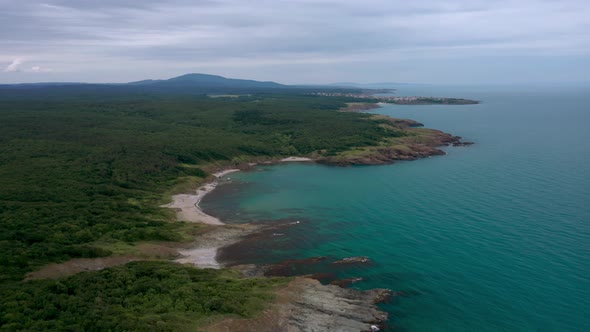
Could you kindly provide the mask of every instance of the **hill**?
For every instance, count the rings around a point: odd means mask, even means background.
[[[23,99],[21,97],[43,99],[98,98],[120,96],[140,96],[148,94],[167,95],[237,94],[274,93],[278,92],[290,94],[298,94],[322,91],[353,92],[359,92],[361,89],[353,88],[285,85],[269,81],[260,81],[244,79],[225,78],[221,76],[197,73],[191,73],[168,79],[159,80],[150,79],[126,83],[72,83],[66,82],[62,83],[56,82],[20,84],[0,84],[0,98],[8,98]]]

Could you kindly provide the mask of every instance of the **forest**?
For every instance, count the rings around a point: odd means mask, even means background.
[[[257,306],[228,304],[229,292],[245,292],[244,301],[261,302],[268,295],[257,291],[273,281],[243,280],[234,275],[227,277],[223,271],[209,272],[165,262],[138,262],[97,272],[89,272],[58,280],[22,281],[26,274],[50,263],[62,262],[75,258],[105,257],[116,254],[116,246],[161,241],[187,241],[187,224],[174,221],[172,211],[159,207],[172,194],[205,181],[211,170],[249,161],[297,155],[331,155],[356,147],[372,146],[401,133],[387,129],[367,114],[338,112],[349,100],[343,97],[325,97],[302,94],[253,94],[213,98],[205,95],[128,95],[98,93],[57,98],[34,98],[10,94],[0,97],[0,248],[0,330],[90,330],[90,322],[103,321],[100,330],[145,330],[161,325],[162,330],[170,330],[173,321],[194,321],[211,314],[228,313],[246,316]],[[195,308],[166,300],[180,283],[189,289],[179,300],[187,302],[190,297],[201,307]],[[214,304],[208,303],[210,296],[199,287],[210,280],[212,288],[221,292]],[[126,287],[113,287],[122,282]],[[237,288],[225,289],[230,284]]]

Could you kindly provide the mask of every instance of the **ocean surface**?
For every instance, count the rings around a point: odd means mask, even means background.
[[[460,106],[386,106],[373,112],[420,121],[427,127],[439,129],[475,142],[474,146],[445,148],[447,155],[384,166],[333,167],[301,163],[257,167],[254,171],[229,174],[219,189],[205,198],[201,205],[207,211],[230,223],[250,222],[263,220],[278,223],[300,221],[242,249],[238,258],[246,262],[269,263],[291,258],[369,256],[373,264],[338,269],[330,264],[309,267],[310,271],[323,268],[342,277],[364,277],[352,286],[361,289],[384,287],[404,293],[382,308],[390,313],[389,331],[590,331],[590,87],[460,87],[410,86],[399,88],[397,95],[462,97],[481,100],[483,104]]]

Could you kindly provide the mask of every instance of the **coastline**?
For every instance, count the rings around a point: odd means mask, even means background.
[[[202,327],[204,331],[243,330],[245,326],[252,330],[272,332],[277,331],[295,331],[335,330],[345,332],[370,331],[372,326],[384,327],[384,323],[388,320],[388,314],[376,305],[388,301],[395,293],[388,289],[374,289],[362,291],[348,288],[345,284],[334,283],[327,285],[322,284],[317,277],[310,275],[294,276],[286,285],[275,290],[275,298],[265,311],[251,318],[239,318],[227,317],[212,321],[210,325]],[[174,261],[183,264],[188,264],[201,268],[210,268],[214,269],[231,268],[241,272],[244,277],[267,277],[263,273],[274,265],[243,265],[223,264],[216,258],[222,249],[245,241],[249,238],[260,236],[264,233],[273,232],[281,228],[299,224],[299,221],[280,224],[227,224],[215,217],[207,214],[200,208],[199,203],[208,194],[217,188],[219,178],[240,170],[233,168],[214,173],[214,179],[198,188],[194,194],[173,195],[173,202],[162,207],[177,209],[177,218],[190,218],[189,222],[199,222],[205,225],[203,232],[195,237],[193,242],[183,248],[176,248],[179,255]],[[276,161],[262,163],[313,162],[316,160],[305,157],[288,157]],[[249,167],[258,165],[250,162]]]
[[[368,117],[371,121],[378,121],[383,128],[395,132],[402,133],[386,140],[375,146],[356,148],[331,156],[317,156],[313,158],[297,156],[291,156],[286,158],[245,163],[241,165],[234,164],[232,168],[221,169],[213,173],[213,180],[202,185],[192,193],[179,194],[172,196],[172,202],[160,206],[176,210],[176,220],[181,221],[200,223],[219,228],[213,230],[211,234],[217,234],[225,241],[213,241],[209,239],[202,241],[207,244],[199,243],[199,238],[195,239],[195,243],[189,248],[178,249],[178,253],[182,257],[175,260],[180,263],[189,263],[202,268],[220,268],[224,266],[216,259],[221,248],[234,244],[253,232],[243,231],[241,236],[235,233],[231,227],[227,227],[230,236],[225,236],[222,226],[227,226],[223,221],[204,212],[199,205],[203,198],[214,190],[219,183],[219,179],[229,174],[261,164],[271,164],[289,162],[314,162],[336,166],[367,165],[376,165],[391,164],[397,161],[406,161],[447,154],[437,147],[444,146],[465,146],[473,144],[472,142],[463,142],[461,137],[452,135],[438,130],[423,128],[423,124],[413,120],[405,119],[399,119],[377,114],[373,114]],[[362,112],[381,107],[382,102],[377,103],[366,102],[362,103],[349,103],[340,112]]]
[[[300,277],[295,277],[287,285],[280,288],[275,292],[275,299],[272,305],[263,312],[252,318],[234,318],[230,317],[215,321],[210,325],[203,327],[203,331],[214,332],[237,331],[251,331],[268,332],[285,331],[296,332],[331,331],[348,332],[371,331],[373,326],[383,329],[383,322],[387,320],[388,314],[378,309],[377,304],[385,301],[392,295],[390,291],[385,289],[375,289],[364,291],[343,288],[332,285],[323,285],[318,281],[310,278]]]
[[[331,330],[348,331],[369,331],[374,325],[382,329],[389,316],[375,305],[386,301],[398,293],[383,289],[375,289],[367,292],[346,288],[363,278],[334,279],[328,285],[324,285],[319,281],[325,279],[321,272],[307,275],[295,274],[287,289],[293,289],[289,296],[280,295],[286,289],[278,290],[279,302],[273,301],[270,309],[252,319],[238,319],[226,318],[216,322],[209,331],[218,331],[251,325],[262,331],[288,330],[293,331]],[[198,188],[195,193],[174,195],[171,203],[161,206],[176,209],[177,220],[204,223],[209,228],[202,234],[196,237],[191,245],[185,248],[178,248],[177,252],[181,257],[174,259],[177,263],[188,264],[202,268],[232,268],[241,272],[244,277],[271,277],[274,270],[280,276],[284,273],[281,269],[292,269],[290,265],[325,259],[321,257],[311,258],[295,259],[268,265],[256,265],[222,264],[218,258],[223,249],[240,244],[247,245],[248,239],[258,236],[277,227],[276,225],[252,224],[228,225],[219,219],[204,212],[199,205],[202,199],[217,187],[219,178],[241,169],[232,168],[219,171],[213,174],[214,179]],[[383,128],[399,134],[387,139],[376,146],[357,148],[334,156],[294,157],[264,161],[260,164],[268,164],[290,162],[314,162],[337,166],[390,164],[400,160],[411,160],[445,154],[438,146],[461,146],[474,144],[470,142],[461,142],[462,138],[436,130],[423,128],[421,123],[412,120],[392,118],[374,113],[367,118],[379,122]],[[381,107],[380,102],[349,105],[341,111],[358,112]],[[332,263],[364,264],[371,261],[366,257],[348,257]],[[251,162],[244,165],[244,169],[256,166],[258,163]],[[284,309],[278,309],[280,303]]]
[[[173,195],[171,203],[161,205],[161,207],[170,208],[176,210],[176,220],[183,221],[201,223],[212,227],[202,235],[198,236],[192,244],[187,248],[177,248],[178,253],[181,257],[173,261],[184,264],[190,264],[202,268],[210,268],[219,269],[225,267],[217,259],[217,255],[220,249],[235,243],[239,241],[246,236],[260,230],[261,226],[249,224],[233,225],[227,225],[217,217],[206,214],[199,205],[203,198],[217,188],[219,183],[219,179],[227,175],[241,170],[237,168],[229,168],[213,173],[214,179],[202,185],[195,190],[194,193]],[[277,161],[281,163],[290,162],[310,162],[314,160],[306,157],[291,156]],[[249,163],[248,167],[254,167],[258,163]]]
[[[178,248],[177,251],[180,256],[173,261],[183,264],[189,264],[201,268],[207,268],[220,269],[226,267],[217,260],[217,256],[220,249],[238,242],[246,236],[256,232],[260,230],[260,226],[249,224],[240,224],[236,225],[224,225],[212,226],[203,233],[197,236],[193,242],[185,248]]]
[[[214,190],[219,183],[219,179],[229,174],[241,171],[239,168],[228,168],[216,172],[212,174],[214,178],[212,181],[207,182],[199,187],[192,193],[172,195],[172,202],[159,206],[176,210],[176,221],[183,221],[201,223],[209,225],[226,225],[221,220],[204,212],[199,205],[203,198]],[[288,162],[313,162],[314,160],[307,157],[291,156],[275,161],[268,161],[264,164],[271,164],[275,162],[283,163]],[[259,163],[247,163],[248,167],[254,167]]]
[[[208,182],[196,189],[195,193],[189,194],[179,194],[172,196],[172,202],[167,204],[161,205],[161,207],[171,208],[176,210],[176,219],[179,221],[196,222],[211,225],[225,225],[222,221],[215,217],[207,214],[199,207],[199,204],[203,198],[217,187],[218,183],[217,179],[234,172],[241,171],[238,169],[227,169],[213,173],[215,180]]]

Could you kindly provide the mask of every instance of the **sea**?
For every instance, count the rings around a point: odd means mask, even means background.
[[[397,292],[392,301],[380,307],[390,314],[387,331],[590,331],[590,86],[399,86],[396,95],[455,97],[479,100],[482,104],[453,106],[411,106],[387,105],[370,112],[417,120],[426,126],[461,136],[476,144],[466,147],[445,147],[446,155],[381,166],[334,167],[308,163],[289,163],[259,166],[252,170],[228,175],[216,191],[205,198],[201,205],[206,211],[229,223],[262,222],[288,225],[244,246],[233,257],[244,263],[276,263],[284,260],[326,256],[333,260],[356,256],[367,256],[371,263],[345,266],[328,263],[299,267],[301,273],[326,272],[340,278],[361,277],[351,287],[359,289],[388,288]]]

